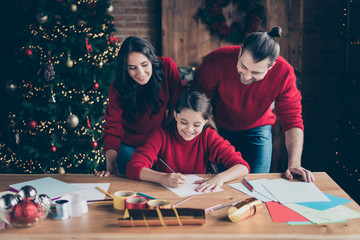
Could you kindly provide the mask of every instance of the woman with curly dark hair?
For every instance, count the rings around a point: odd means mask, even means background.
[[[129,36],[122,44],[118,57],[116,76],[109,89],[109,102],[107,110],[104,117],[106,121],[103,131],[104,151],[107,166],[106,170],[97,172],[96,176],[107,176],[112,175],[125,174],[126,166],[137,147],[143,144],[152,131],[162,124],[166,122],[168,109],[172,110],[183,89],[181,82],[181,78],[176,65],[172,59],[167,57],[158,57],[152,45],[144,39],[134,36]]]

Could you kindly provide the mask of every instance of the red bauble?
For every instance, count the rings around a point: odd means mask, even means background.
[[[51,146],[50,148],[50,152],[51,151],[55,153],[57,149],[55,146]]]
[[[28,124],[31,129],[35,129],[37,126],[37,122],[33,120],[28,123],[30,124]]]
[[[27,56],[31,56],[33,54],[33,50],[31,48],[27,48],[25,49],[25,53]]]
[[[94,149],[96,149],[98,145],[99,144],[95,141],[92,141],[91,143],[91,147]]]
[[[99,88],[99,83],[94,83],[93,89],[96,90]]]
[[[39,211],[38,205],[32,201],[30,200],[31,201],[24,200],[16,205],[14,211],[14,219],[12,220],[16,221],[17,224],[27,224],[35,222],[38,217]]]

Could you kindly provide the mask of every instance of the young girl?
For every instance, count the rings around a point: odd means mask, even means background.
[[[208,179],[197,181],[199,185],[196,190],[201,192],[208,191],[214,191],[221,187],[225,182],[244,176],[249,173],[249,165],[228,141],[219,136],[216,130],[212,114],[212,108],[209,100],[205,94],[195,91],[188,91],[183,94],[177,102],[174,113],[174,117],[167,127],[157,129],[147,140],[145,144],[137,149],[127,167],[127,176],[132,179],[156,182],[171,187],[178,187],[185,183],[185,177],[181,174],[205,174],[207,169],[208,161],[224,164],[227,170]],[[174,173],[158,159],[165,161],[176,173]],[[156,171],[151,169],[154,163],[156,163]]]
[[[109,101],[107,110],[104,117],[106,121],[103,130],[104,151],[107,167],[106,171],[100,171],[95,174],[98,176],[108,176],[111,174],[125,174],[126,165],[131,159],[131,157],[137,147],[144,144],[145,140],[152,132],[155,129],[165,122],[166,116],[166,112],[174,109],[175,104],[183,89],[179,72],[173,60],[167,57],[158,57],[155,53],[154,49],[150,43],[143,39],[135,36],[130,36],[123,42],[118,55],[118,64],[115,78],[109,89]]]

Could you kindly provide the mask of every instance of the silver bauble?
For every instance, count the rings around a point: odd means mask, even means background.
[[[21,199],[22,200],[28,198],[32,200],[34,200],[36,198],[37,194],[37,190],[33,187],[29,185],[25,185],[27,186],[23,186],[19,191],[18,194]]]
[[[0,198],[0,211],[12,209],[11,208],[14,206],[19,202],[19,198],[13,193],[9,193],[4,195]]]
[[[40,205],[41,206],[42,206],[46,207],[51,205],[51,201],[52,201],[50,197],[48,195],[44,194],[41,194],[39,195],[37,200]]]
[[[79,118],[74,114],[70,114],[67,119],[67,123],[69,127],[74,128],[78,126],[79,122]]]

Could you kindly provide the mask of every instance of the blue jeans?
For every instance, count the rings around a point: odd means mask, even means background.
[[[132,156],[136,149],[136,147],[130,146],[123,143],[121,143],[117,158],[117,167],[121,175],[122,174],[126,174],[126,166],[130,161]]]
[[[249,163],[251,173],[269,173],[270,171],[272,155],[272,139],[271,124],[263,126],[241,131],[231,131],[219,130],[219,134],[224,138],[228,140],[235,148],[235,149],[241,153],[245,161]],[[218,170],[221,171],[225,170],[224,166],[218,166]]]

